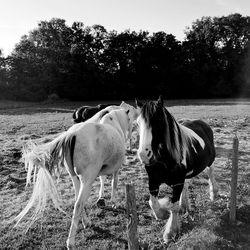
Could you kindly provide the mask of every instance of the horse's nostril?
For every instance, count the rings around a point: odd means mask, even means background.
[[[150,157],[152,152],[150,150],[147,155],[148,159]]]

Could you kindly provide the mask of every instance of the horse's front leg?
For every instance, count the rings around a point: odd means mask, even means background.
[[[128,130],[128,135],[129,145],[129,149],[131,153],[132,151],[132,125]]]
[[[171,205],[168,198],[163,198],[158,200],[156,196],[150,195],[150,197],[149,204],[153,212],[154,217],[158,220],[163,220],[168,218],[169,216],[169,211],[168,213],[169,208]]]
[[[116,207],[116,199],[117,191],[118,175],[118,170],[113,173],[112,184],[111,198],[112,206],[115,207]]]
[[[172,202],[168,205],[170,214],[169,218],[166,224],[165,229],[163,236],[163,239],[166,244],[180,232],[181,225],[180,220],[180,216],[179,214],[180,208],[179,204],[181,192],[182,192],[184,184],[179,184],[173,187],[173,193]]]
[[[106,177],[107,176],[102,175],[104,176],[99,176],[100,183],[100,187],[99,196],[96,204],[97,204],[98,207],[104,207],[105,205],[105,199],[103,198],[104,196],[104,184]]]

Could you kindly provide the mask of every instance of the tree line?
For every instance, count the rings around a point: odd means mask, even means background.
[[[176,39],[174,35],[163,32],[150,33],[146,31],[137,32],[128,30],[119,33],[115,31],[108,31],[101,25],[86,26],[81,22],[75,22],[70,26],[66,25],[66,20],[54,18],[49,21],[41,21],[35,29],[23,36],[12,52],[10,56],[4,57],[0,52],[0,97],[6,99],[40,101],[47,99],[51,94],[55,94],[62,98],[73,100],[120,99],[128,99],[136,97],[143,98],[154,98],[162,93],[166,98],[217,98],[250,96],[250,17],[239,14],[232,14],[227,16],[217,17],[203,17],[193,22],[191,27],[185,29],[185,39],[181,42]]]

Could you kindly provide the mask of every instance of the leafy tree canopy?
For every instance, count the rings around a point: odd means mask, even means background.
[[[86,26],[81,22],[75,22],[69,27],[63,19],[54,18],[49,21],[40,21],[37,27],[22,37],[10,56],[4,59],[0,49],[0,88],[1,98],[38,101],[46,99],[50,94],[55,93],[61,97],[76,100],[103,99],[127,99],[136,97],[153,98],[160,93],[169,98],[189,98],[250,96],[250,75],[249,77],[250,55],[250,17],[235,13],[227,16],[217,17],[203,17],[193,22],[191,26],[184,31],[186,36],[183,42],[178,41],[173,35],[161,31],[151,34],[147,31],[141,31],[137,32],[128,30],[119,33],[115,31],[108,31],[101,25]]]

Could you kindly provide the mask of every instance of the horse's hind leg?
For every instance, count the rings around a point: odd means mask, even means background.
[[[107,176],[99,176],[100,183],[100,187],[99,196],[97,202],[97,206],[101,207],[105,206],[105,199],[101,197],[105,196],[104,195],[104,184],[106,177]]]
[[[208,181],[209,185],[210,199],[211,201],[215,201],[214,200],[218,192],[218,185],[215,179],[214,174],[214,170],[212,166],[211,166],[209,167],[208,167],[206,171],[208,175],[209,179]]]
[[[89,222],[86,215],[85,211],[84,206],[90,194],[91,188],[91,183],[87,183],[85,184],[81,181],[79,193],[78,197],[75,203],[74,208],[72,220],[69,235],[67,241],[67,245],[68,249],[74,249],[75,245],[75,237],[78,227],[79,220],[81,216],[81,213],[83,213],[83,218],[84,226],[86,227]]]
[[[80,181],[78,176],[77,176],[71,163],[69,164],[66,160],[65,162],[66,170],[67,170],[72,180],[75,192],[75,200],[77,200],[79,193],[80,185]]]
[[[80,181],[77,175],[73,175],[75,176],[71,176],[71,177],[75,191],[75,200],[77,200],[79,193],[80,185]]]

